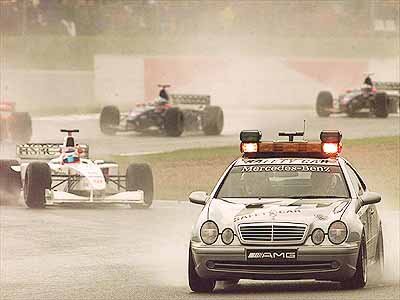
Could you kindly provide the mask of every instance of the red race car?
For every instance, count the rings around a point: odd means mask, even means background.
[[[16,106],[14,102],[0,101],[0,142],[7,140],[12,141],[18,143],[25,143],[30,141],[32,134],[32,123],[30,114],[26,112],[16,112]]]

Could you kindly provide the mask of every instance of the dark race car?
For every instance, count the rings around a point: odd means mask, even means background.
[[[334,99],[332,93],[328,91],[322,91],[318,93],[316,104],[316,110],[319,117],[326,117],[336,113],[345,113],[350,117],[354,117],[359,116],[363,113],[381,118],[386,118],[389,113],[397,113],[399,109],[400,89],[400,82],[373,82],[368,74],[361,88],[348,90],[345,94],[341,94],[337,99]]]
[[[100,128],[103,133],[109,135],[113,135],[119,132],[156,132],[170,136],[178,137],[185,131],[202,131],[207,135],[219,135],[223,129],[224,121],[224,117],[222,109],[218,106],[214,106],[210,105],[210,96],[206,95],[172,94],[168,94],[166,89],[170,85],[160,85],[161,88],[158,99],[152,103],[144,104],[139,104],[133,109],[126,113],[121,113],[119,109],[115,106],[105,106],[102,110],[100,117]]]
[[[31,139],[32,133],[32,123],[30,114],[26,112],[17,112],[15,103],[13,102],[0,101],[0,142],[6,140],[19,143],[23,143],[27,142]]]

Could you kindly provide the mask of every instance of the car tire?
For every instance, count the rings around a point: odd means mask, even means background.
[[[167,136],[176,137],[181,136],[184,130],[184,117],[182,111],[177,107],[173,107],[166,110],[164,118],[164,129]]]
[[[144,193],[144,205],[132,204],[131,205],[132,208],[148,208],[152,205],[154,193],[154,189],[153,176],[152,171],[149,165],[144,163],[133,163],[128,166],[126,173],[126,191],[133,191],[142,190]]]
[[[354,107],[353,100],[349,101],[349,102],[346,107],[346,112],[347,116],[352,118],[356,117],[357,110]]]
[[[102,133],[108,135],[115,135],[117,131],[117,126],[119,126],[120,122],[120,113],[119,109],[115,106],[105,106],[102,110],[100,116],[100,128]]]
[[[397,99],[393,99],[393,98],[388,100],[388,113],[390,113],[397,114],[399,111],[399,100]]]
[[[372,266],[372,268],[371,277],[373,281],[381,281],[384,275],[384,251],[383,234],[381,226],[380,228],[378,238],[377,247],[375,257],[375,262]]]
[[[217,135],[221,134],[222,131],[224,126],[224,117],[223,110],[218,106],[207,106],[204,110],[202,120],[202,126],[203,132],[207,135]]]
[[[192,291],[198,293],[210,293],[214,290],[216,283],[216,281],[211,279],[206,279],[199,277],[195,269],[195,263],[193,257],[192,251],[191,250],[191,246],[189,246],[188,263],[188,276],[189,286]]]
[[[10,120],[9,128],[11,137],[13,141],[20,144],[29,142],[32,136],[32,122],[30,114],[26,112],[14,112]]]
[[[46,203],[45,198],[45,190],[51,188],[51,172],[50,168],[48,164],[43,162],[33,162],[28,165],[26,170],[23,191],[25,203],[29,208],[44,208]]]
[[[349,279],[340,283],[344,289],[358,289],[362,288],[366,285],[368,276],[367,275],[368,271],[367,260],[367,249],[366,245],[365,238],[363,237],[360,244],[358,256],[357,260],[356,271],[353,276]]]
[[[0,205],[12,205],[16,204],[20,196],[21,188],[21,177],[20,172],[17,172],[12,169],[11,166],[19,166],[18,161],[14,160],[0,160]]]
[[[386,93],[377,93],[375,96],[375,114],[377,118],[387,118],[388,116],[388,101]]]
[[[320,91],[317,97],[316,106],[316,111],[318,116],[321,117],[329,117],[331,113],[331,112],[328,110],[333,108],[333,97],[331,92],[327,91]]]

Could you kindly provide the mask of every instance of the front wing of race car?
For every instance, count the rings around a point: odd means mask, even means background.
[[[46,205],[67,204],[141,204],[145,205],[144,198],[144,192],[140,190],[136,191],[131,191],[121,192],[114,194],[97,194],[91,190],[88,196],[83,196],[63,191],[51,190],[46,191]]]

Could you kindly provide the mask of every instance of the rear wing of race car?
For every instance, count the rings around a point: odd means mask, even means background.
[[[377,81],[372,83],[374,84],[374,85],[377,90],[388,91],[399,91],[400,93],[400,82],[391,82]]]
[[[21,159],[34,160],[49,160],[60,156],[61,152],[62,143],[27,143],[25,144],[17,145],[16,151],[17,157]],[[80,154],[82,158],[88,158],[89,154],[89,146],[85,144],[79,144],[79,148]]]
[[[210,96],[208,95],[202,95],[182,94],[170,94],[171,103],[177,105],[210,105]]]

